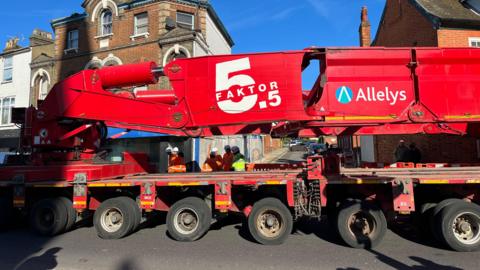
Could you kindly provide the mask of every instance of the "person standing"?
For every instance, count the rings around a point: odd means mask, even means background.
[[[240,153],[240,149],[236,146],[234,146],[231,148],[233,155],[233,160],[232,167],[234,171],[245,171],[246,169],[246,161],[244,155]]]
[[[232,168],[233,160],[234,156],[232,152],[231,147],[228,145],[227,144],[224,148],[225,152],[222,159],[223,161],[223,170],[226,171],[230,171]]]
[[[404,140],[400,140],[398,145],[394,153],[395,161],[396,162],[408,162],[409,160],[409,148],[405,145],[405,141]]]
[[[179,154],[179,149],[176,147],[174,147],[171,151],[171,153],[169,157],[169,163],[168,172],[171,173],[182,173],[186,172],[186,165],[184,160],[182,156],[180,155]]]
[[[217,148],[213,148],[210,152],[209,156],[204,163],[202,171],[207,172],[212,172],[221,171],[223,168],[222,158],[219,154],[218,156],[218,150]]]
[[[415,143],[411,143],[409,146],[409,161],[414,163],[417,164],[421,162],[422,156],[421,152],[417,147]]]

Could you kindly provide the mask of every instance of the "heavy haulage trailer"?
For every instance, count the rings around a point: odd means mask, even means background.
[[[7,225],[15,208],[28,214],[31,227],[43,235],[54,235],[68,231],[80,220],[92,212],[95,229],[101,238],[118,239],[137,230],[141,222],[153,211],[167,211],[166,221],[169,234],[178,241],[194,241],[206,234],[212,221],[233,212],[243,213],[247,219],[248,230],[256,241],[263,244],[281,244],[292,231],[293,221],[303,217],[327,217],[345,243],[353,247],[370,248],[379,243],[386,232],[388,222],[412,214],[423,220],[422,224],[442,243],[457,251],[474,251],[480,248],[480,167],[437,168],[434,164],[413,168],[365,169],[341,169],[335,155],[309,157],[306,164],[254,164],[245,172],[162,174],[149,173],[148,156],[138,153],[123,153],[121,161],[113,161],[102,146],[107,137],[106,126],[187,136],[205,136],[254,133],[268,133],[279,136],[373,134],[455,134],[461,136],[478,136],[480,115],[480,49],[403,48],[333,49],[312,48],[300,51],[237,55],[213,56],[176,60],[160,70],[153,62],[83,71],[57,84],[38,108],[14,109],[14,121],[21,126],[21,141],[18,154],[7,158],[7,165],[0,167],[0,225]],[[310,91],[302,91],[302,71],[313,62],[319,69],[318,79]],[[173,90],[126,91],[130,87],[155,84],[161,74],[168,77]]]

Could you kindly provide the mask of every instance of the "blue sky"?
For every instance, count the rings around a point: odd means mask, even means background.
[[[241,0],[210,0],[229,31],[235,42],[234,53],[291,50],[301,49],[311,46],[358,46],[358,28],[360,21],[360,11],[362,6],[368,6],[370,19],[372,26],[372,35],[374,36],[383,8],[385,0]],[[28,45],[28,37],[34,28],[52,31],[49,23],[52,19],[67,16],[75,12],[82,12],[81,6],[82,0],[43,0],[41,1],[3,1],[0,13],[1,22],[0,33],[0,40],[2,48],[8,38],[14,36],[20,37],[22,45]]]

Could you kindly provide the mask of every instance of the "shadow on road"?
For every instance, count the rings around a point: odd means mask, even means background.
[[[33,269],[40,270],[44,270],[55,269],[57,266],[57,256],[56,254],[63,248],[56,247],[55,248],[51,248],[47,250],[42,254],[41,255],[32,257],[27,260],[16,267],[15,266],[15,270],[29,270]]]
[[[395,234],[404,239],[414,243],[432,248],[438,249],[439,248],[444,248],[438,242],[434,240],[432,235],[420,232],[419,229],[410,223],[393,223],[389,225],[389,229]]]
[[[18,225],[16,229],[5,230],[0,233],[0,269],[13,269],[17,270],[24,269],[36,269],[41,270],[54,269],[57,265],[56,254],[63,248],[56,247],[45,250],[46,244],[51,241],[52,238],[35,235],[22,225]]]
[[[375,255],[377,259],[387,265],[395,269],[404,270],[402,269],[409,270],[425,270],[429,269],[442,270],[461,270],[463,269],[451,266],[441,265],[429,260],[415,256],[411,256],[408,258],[420,264],[419,265],[409,266],[399,261],[385,255],[377,251],[373,250],[369,250],[369,252]]]

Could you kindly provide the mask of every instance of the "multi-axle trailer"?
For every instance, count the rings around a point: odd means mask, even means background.
[[[280,244],[291,234],[294,221],[302,217],[319,218],[326,216],[344,241],[352,247],[372,247],[380,242],[387,230],[387,221],[414,214],[440,242],[457,251],[471,251],[480,249],[480,167],[438,167],[434,164],[420,165],[416,168],[341,169],[336,155],[309,157],[305,164],[250,164],[247,172],[164,174],[149,174],[148,157],[140,153],[124,153],[121,161],[111,162],[102,146],[106,138],[106,126],[182,135],[199,136],[254,133],[288,134],[386,134],[443,133],[474,136],[478,133],[480,84],[480,50],[466,49],[311,49],[294,52],[202,57],[175,61],[160,70],[150,63],[83,71],[57,84],[38,108],[14,109],[14,121],[21,125],[22,137],[18,155],[7,157],[7,165],[0,167],[0,225],[7,225],[15,208],[28,213],[31,227],[40,234],[53,235],[70,230],[76,222],[93,212],[94,224],[99,237],[113,239],[120,238],[138,229],[140,223],[153,211],[166,211],[168,232],[177,241],[195,241],[207,232],[212,221],[233,212],[242,213],[247,218],[248,230],[256,241],[265,244]],[[301,89],[301,73],[312,60],[319,60],[320,74],[312,90],[306,93]],[[168,76],[173,90],[152,90],[133,93],[124,89],[129,87],[156,83],[158,74]]]

